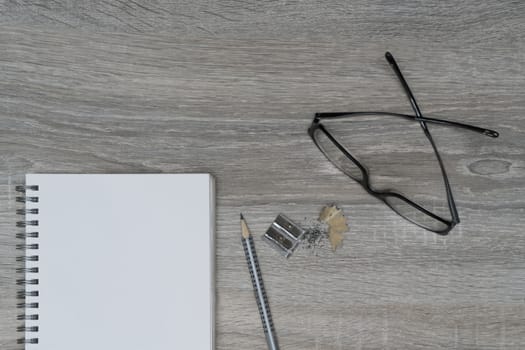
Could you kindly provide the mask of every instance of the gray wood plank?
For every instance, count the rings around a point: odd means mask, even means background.
[[[18,2],[1,4],[0,67],[0,349],[16,350],[16,258],[14,185],[22,183],[25,172],[212,172],[217,178],[217,349],[266,349],[240,242],[238,216],[242,210],[252,230],[260,235],[280,211],[298,221],[315,217],[324,204],[337,201],[349,216],[351,231],[338,252],[299,250],[286,262],[261,241],[256,243],[282,349],[520,349],[525,347],[525,245],[522,235],[525,219],[525,158],[523,5],[517,2],[416,4],[346,3],[317,4],[306,2],[180,4],[99,2],[93,5],[79,5],[75,2]],[[316,111],[383,110],[411,113],[410,107],[395,77],[383,57],[385,49],[393,50],[425,114],[498,129],[502,137],[493,139],[455,129],[432,128],[451,179],[462,222],[448,237],[439,237],[405,222],[330,165],[305,133]],[[415,174],[424,174],[416,152],[399,153],[389,145],[404,141],[384,133],[378,149],[385,154],[382,169],[394,187],[413,184]],[[361,136],[375,139],[381,130],[373,126]],[[438,191],[438,184],[425,182],[427,193]]]
[[[461,46],[479,44],[512,43],[523,38],[525,6],[524,2],[512,0],[496,1],[483,1],[467,0],[460,3],[453,1],[425,2],[415,0],[405,1],[358,0],[354,1],[335,0],[326,2],[289,0],[285,1],[267,1],[263,2],[240,0],[211,1],[199,0],[189,2],[168,0],[142,1],[103,0],[87,2],[71,0],[56,1],[36,0],[3,1],[0,5],[0,17],[3,23],[47,27],[52,26],[67,31],[74,29],[134,32],[134,33],[163,31],[192,36],[226,36],[231,38],[304,37],[317,37],[322,36],[350,38],[354,41],[364,41],[371,42],[404,38],[423,43],[454,43]]]

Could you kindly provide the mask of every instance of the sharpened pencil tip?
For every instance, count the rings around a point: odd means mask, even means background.
[[[243,238],[247,238],[250,236],[250,232],[248,228],[247,224],[241,212],[240,216],[241,220],[241,233],[243,237]]]

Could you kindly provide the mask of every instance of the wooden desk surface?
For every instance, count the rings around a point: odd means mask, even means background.
[[[244,212],[252,230],[260,235],[280,211],[297,220],[316,216],[322,205],[334,201],[342,205],[350,220],[351,232],[336,255],[324,250],[315,255],[303,250],[284,262],[265,244],[258,242],[259,256],[282,349],[525,349],[525,77],[525,4],[517,1],[407,2],[396,4],[379,1],[332,2],[296,1],[257,2],[155,1],[103,1],[81,5],[75,1],[6,1],[0,5],[0,349],[21,349],[16,344],[16,243],[14,187],[29,172],[106,173],[163,172],[212,172],[217,178],[217,349],[266,349],[239,237],[239,211]],[[315,111],[376,109],[411,113],[410,106],[383,56],[387,48],[395,54],[426,115],[447,118],[497,129],[502,136],[495,140],[454,130],[441,136],[438,141],[454,188],[462,222],[448,237],[439,237],[408,224],[333,168],[317,150],[305,132]],[[410,165],[406,172],[417,173],[417,164]],[[395,158],[384,167],[396,167]]]

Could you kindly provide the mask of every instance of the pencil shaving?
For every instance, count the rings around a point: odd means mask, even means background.
[[[321,222],[328,222],[337,215],[341,213],[341,209],[340,209],[335,206],[325,206],[322,210],[320,214],[319,219]]]
[[[333,250],[335,251],[342,243],[344,236],[343,238],[343,233],[336,231],[331,228],[328,234],[329,240]]]
[[[345,218],[342,214],[339,216],[334,217],[332,220],[331,219],[328,223],[331,229],[340,233],[347,232],[348,230],[348,226],[346,220],[346,216]]]
[[[348,232],[349,228],[347,224],[347,220],[343,213],[341,209],[334,205],[323,207],[318,220],[327,223],[329,227],[328,236],[333,252],[341,245],[344,238],[343,233]]]

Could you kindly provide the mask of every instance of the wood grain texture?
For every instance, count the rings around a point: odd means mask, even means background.
[[[217,349],[266,349],[241,245],[238,216],[242,210],[253,232],[260,235],[280,211],[296,221],[315,217],[324,204],[336,201],[349,216],[351,232],[335,255],[324,249],[315,254],[300,249],[286,262],[260,240],[256,245],[282,349],[521,349],[525,347],[525,195],[525,76],[525,5],[517,1],[418,2],[339,1],[319,3],[310,1],[243,2],[95,1],[87,5],[76,1],[16,1],[0,3],[0,349],[22,349],[16,345],[16,272],[15,185],[23,182],[23,174],[30,172],[107,173],[160,172],[211,172],[217,179]],[[405,222],[330,165],[305,134],[315,111],[380,110],[411,113],[407,99],[382,55],[388,49],[394,53],[427,116],[447,118],[496,129],[502,134],[498,140],[451,129],[435,134],[454,189],[462,222],[448,237],[438,237]],[[410,183],[419,170],[417,162],[405,162],[416,153],[401,154],[385,146],[384,172],[395,173],[396,186]]]

